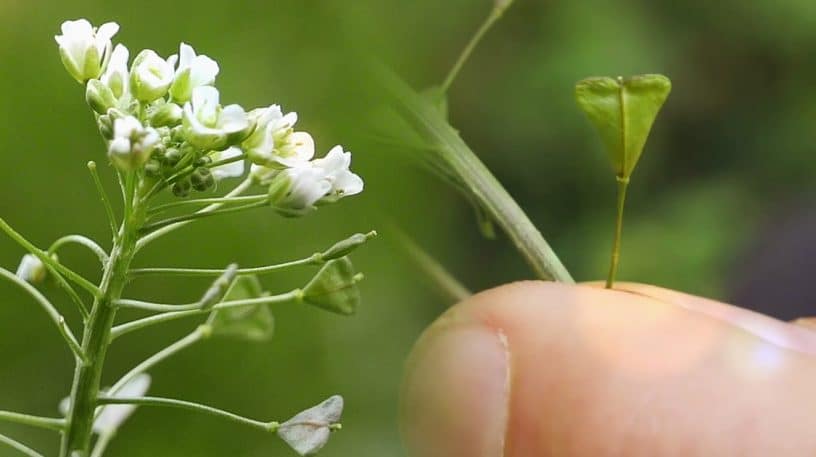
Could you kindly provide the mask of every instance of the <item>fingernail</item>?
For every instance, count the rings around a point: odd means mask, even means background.
[[[489,328],[480,323],[440,322],[431,327],[417,344],[409,360],[402,393],[401,430],[410,457],[501,457],[503,453],[509,402],[509,352],[506,338],[500,331]]]

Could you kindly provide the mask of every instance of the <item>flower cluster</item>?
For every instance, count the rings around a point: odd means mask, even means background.
[[[107,142],[110,162],[123,172],[144,171],[144,176],[171,189],[176,196],[183,197],[194,191],[212,190],[217,180],[243,176],[247,159],[252,163],[251,177],[255,182],[269,187],[270,204],[283,215],[300,216],[319,206],[362,191],[364,182],[350,170],[351,154],[336,146],[323,158],[315,158],[315,143],[310,134],[295,129],[297,113],[286,113],[277,105],[247,111],[237,104],[222,105],[220,94],[214,85],[220,68],[209,56],[199,55],[189,44],[181,43],[178,54],[164,58],[151,49],[139,52],[128,66],[130,51],[122,44],[112,45],[112,39],[120,27],[116,23],[107,23],[95,29],[86,19],[64,22],[61,35],[55,36],[65,67],[73,78],[86,86],[86,100],[95,113],[100,132]]]

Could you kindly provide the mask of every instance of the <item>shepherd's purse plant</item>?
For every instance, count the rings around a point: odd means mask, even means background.
[[[121,210],[118,215],[102,184],[95,161],[87,164],[101,199],[113,239],[109,249],[83,235],[65,235],[46,248],[39,248],[0,218],[0,228],[27,251],[15,273],[0,267],[0,275],[28,293],[50,317],[77,363],[69,396],[60,403],[61,417],[43,417],[0,410],[0,420],[53,430],[62,437],[58,457],[100,457],[136,406],[176,407],[213,415],[279,436],[301,455],[313,455],[325,445],[331,432],[338,429],[344,400],[337,395],[284,421],[251,419],[210,406],[172,398],[146,396],[150,386],[148,370],[178,352],[208,338],[224,336],[262,342],[272,335],[271,304],[304,303],[345,315],[354,313],[360,299],[357,284],[363,276],[355,271],[347,255],[373,237],[375,232],[355,235],[309,257],[280,264],[242,269],[233,264],[219,270],[181,267],[135,268],[130,265],[140,251],[159,237],[203,218],[237,213],[260,207],[287,217],[299,217],[363,191],[363,179],[350,171],[351,153],[336,145],[323,157],[315,158],[315,142],[310,134],[296,130],[297,115],[274,105],[248,111],[236,104],[224,105],[214,84],[220,69],[215,61],[182,42],[178,53],[165,59],[152,50],[142,50],[130,61],[127,47],[111,43],[120,26],[113,22],[94,27],[86,20],[66,21],[56,38],[62,62],[70,75],[85,88],[85,97],[107,148],[106,153],[121,186]],[[123,336],[145,328],[178,319],[198,316],[203,319],[194,331],[138,364],[108,388],[101,388],[107,348]],[[213,277],[214,281],[198,300],[187,304],[162,304],[123,297],[128,282],[152,275]],[[258,275],[300,266],[320,267],[308,284],[280,293],[265,292]],[[84,277],[59,261],[58,251],[67,244],[81,245],[95,255],[103,267],[98,281]],[[52,279],[70,297],[81,319],[71,323],[36,286]],[[131,308],[150,313],[145,317],[121,323],[115,318],[120,308]],[[29,456],[44,455],[9,437],[0,434],[0,442]],[[244,178],[222,196],[213,196],[232,178]]]

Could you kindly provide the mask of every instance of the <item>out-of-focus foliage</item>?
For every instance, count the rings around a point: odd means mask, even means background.
[[[225,96],[250,108],[271,99],[299,112],[303,128],[314,133],[322,152],[341,142],[354,152],[355,168],[367,180],[365,194],[296,222],[262,211],[242,216],[240,224],[212,219],[167,237],[144,251],[138,266],[252,266],[305,256],[351,234],[377,228],[382,236],[354,254],[355,266],[367,276],[361,285],[363,302],[354,318],[334,316],[306,306],[275,309],[276,336],[259,346],[236,340],[212,340],[153,370],[153,393],[204,401],[254,417],[283,419],[336,392],[346,396],[345,429],[325,448],[325,456],[401,455],[396,424],[396,402],[403,359],[420,330],[442,311],[444,304],[389,244],[388,221],[396,221],[474,290],[531,275],[506,240],[484,241],[475,227],[471,208],[444,185],[372,142],[364,120],[372,104],[365,62],[370,57],[384,61],[418,88],[438,84],[464,43],[492,5],[492,0],[392,0],[112,1],[0,0],[0,144],[5,166],[0,166],[0,215],[42,246],[65,232],[78,232],[106,241],[106,225],[84,162],[104,162],[104,149],[83,99],[83,90],[63,71],[53,38],[63,20],[86,16],[96,23],[112,19],[122,24],[121,41],[171,54],[182,39],[223,64],[218,84]],[[599,140],[574,103],[572,88],[579,79],[594,75],[661,73],[671,77],[674,89],[655,125],[629,197],[620,279],[644,281],[725,299],[730,268],[759,225],[782,204],[812,190],[816,169],[811,138],[815,118],[816,4],[809,0],[745,1],[618,1],[517,0],[466,66],[449,97],[451,121],[529,213],[578,280],[598,279],[604,274],[611,241],[615,184]],[[51,325],[29,299],[10,286],[0,287],[0,408],[53,416],[71,381],[72,363]],[[284,444],[259,432],[184,412],[141,408],[109,449],[112,456],[287,456]],[[110,351],[105,381],[111,383],[130,366],[198,324],[188,320],[121,338]],[[139,298],[158,290],[166,301],[190,302],[200,296],[208,280],[168,278],[134,281],[126,295]],[[306,270],[262,277],[264,289],[286,291],[309,279]],[[95,258],[67,249],[60,258],[90,276],[98,272]],[[2,430],[33,444],[45,443],[46,433],[2,424]],[[10,240],[0,240],[0,265],[15,267],[22,253]],[[71,303],[61,297],[55,302],[68,312]],[[51,296],[60,297],[55,286],[46,287]],[[112,174],[100,166],[112,186]]]

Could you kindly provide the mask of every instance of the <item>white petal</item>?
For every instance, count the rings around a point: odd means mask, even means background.
[[[179,54],[179,72],[185,68],[189,67],[191,63],[196,56],[196,54],[193,48],[185,43],[182,42],[180,45]]]
[[[115,432],[127,419],[136,409],[136,405],[128,405],[109,405],[102,407],[100,412],[94,422],[93,427],[94,431],[100,435]],[[140,374],[127,383],[117,392],[109,393],[115,398],[126,398],[141,397],[148,391],[151,381],[150,375],[145,374]]]
[[[295,156],[298,160],[307,161],[313,159],[315,148],[315,144],[311,135],[306,132],[293,132],[291,135],[290,140],[294,146]]]
[[[232,163],[211,168],[211,172],[215,180],[219,180],[228,178],[239,177],[243,175],[245,167],[244,160],[240,160]],[[240,156],[244,153],[239,147],[231,147],[223,151],[214,153],[211,158],[215,161],[220,161]]]
[[[236,104],[225,106],[220,114],[217,126],[228,133],[238,132],[249,127],[249,121],[246,113],[242,107]]]
[[[120,27],[117,23],[113,22],[108,22],[99,27],[96,33],[97,39],[101,39],[107,41],[111,40],[114,35],[118,32]]]

